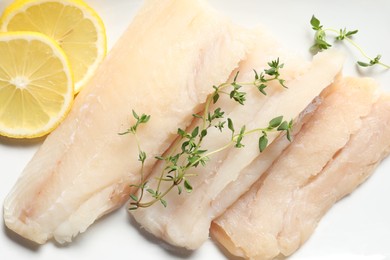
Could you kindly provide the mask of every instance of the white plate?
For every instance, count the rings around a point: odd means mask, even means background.
[[[275,35],[289,47],[309,57],[308,50],[312,43],[312,33],[309,21],[314,13],[326,26],[361,30],[355,39],[373,56],[381,52],[384,61],[390,62],[390,39],[389,35],[390,15],[390,0],[357,0],[353,1],[341,0],[316,1],[302,0],[291,1],[287,0],[272,1],[240,0],[211,0],[213,5],[239,23],[250,26],[261,23],[273,30]],[[370,179],[355,192],[334,206],[324,218],[311,238],[291,259],[360,259],[369,260],[390,259],[390,191],[388,187],[390,183],[390,160],[385,160]],[[10,231],[2,223],[2,231],[0,235],[0,259],[109,259],[130,258],[145,259],[223,259],[227,258],[210,239],[203,247],[194,252],[175,250],[137,229],[123,208],[98,221],[83,234],[78,236],[70,245],[63,247],[50,243],[39,247],[22,239]],[[0,138],[0,198],[1,204],[24,167],[40,144],[42,140],[26,142]],[[131,20],[142,0],[88,0],[87,2],[98,11],[106,24],[110,49]],[[352,48],[341,45],[337,47],[345,49],[351,54],[343,73],[350,75],[365,75],[375,77],[385,89],[390,90],[390,71],[385,72],[381,69],[367,70],[370,72],[361,74],[354,64],[354,60],[362,58]],[[0,0],[0,13],[11,0]]]

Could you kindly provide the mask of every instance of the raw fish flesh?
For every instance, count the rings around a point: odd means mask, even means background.
[[[4,202],[4,218],[6,226],[24,237],[38,243],[44,243],[53,236],[60,243],[68,242],[79,233],[84,231],[98,218],[124,204],[131,192],[130,184],[139,183],[140,169],[136,139],[132,134],[122,136],[117,134],[127,130],[134,122],[131,111],[152,115],[149,123],[139,128],[138,137],[142,140],[142,148],[148,155],[162,154],[173,140],[178,127],[185,128],[191,121],[191,115],[199,111],[208,94],[213,91],[212,86],[226,80],[254,43],[253,32],[233,25],[209,7],[206,1],[198,0],[147,0],[138,14],[96,73],[93,79],[77,97],[73,108],[68,117],[57,130],[50,134],[28,165]],[[147,160],[145,167],[146,173],[153,166],[154,160]]]
[[[230,252],[234,255],[250,259],[272,259],[280,255],[288,256],[297,250],[311,235],[320,219],[335,202],[351,192],[370,175],[375,167],[390,150],[390,131],[385,131],[390,123],[390,96],[383,97],[376,103],[378,96],[376,83],[371,79],[346,78],[336,82],[323,93],[319,106],[311,117],[295,135],[292,143],[286,146],[274,163],[252,187],[249,191],[221,216],[214,221],[211,228],[211,235]],[[254,163],[252,170],[257,169]]]
[[[259,154],[257,136],[249,135],[244,138],[245,149],[230,148],[211,156],[205,167],[199,167],[189,170],[188,174],[197,175],[189,178],[194,191],[188,194],[169,193],[166,199],[168,206],[164,209],[159,203],[147,208],[140,208],[131,212],[138,223],[148,231],[173,245],[190,249],[195,249],[201,246],[208,238],[211,221],[220,215],[236,200],[245,193],[261,174],[259,173],[250,180],[241,181],[241,171],[258,157],[264,157]],[[249,59],[241,65],[238,82],[250,82],[254,79],[253,68],[260,72],[267,67],[265,62],[272,58],[280,57],[280,60],[286,64],[287,89],[277,86],[270,86],[266,91],[270,91],[267,96],[263,96],[258,93],[247,94],[253,99],[243,106],[235,105],[232,109],[231,102],[224,101],[216,106],[221,106],[223,111],[227,111],[225,118],[232,118],[238,130],[244,124],[248,130],[268,126],[268,122],[274,117],[282,115],[287,120],[296,118],[299,114],[324,89],[331,84],[342,68],[344,56],[334,52],[327,52],[319,54],[308,64],[296,58],[294,63],[287,53],[275,47],[274,43],[267,42],[267,37],[263,37],[253,53],[249,55]],[[204,139],[202,148],[212,152],[229,142],[230,132],[221,134],[218,129],[208,131],[207,139]],[[157,164],[149,178],[148,187],[156,189],[159,176],[164,163]],[[277,137],[277,133],[269,133],[268,138],[270,144]],[[273,154],[265,160],[270,164],[279,154]],[[161,186],[163,191],[168,184],[163,182]],[[282,77],[284,73],[281,69]],[[235,188],[231,189],[232,184]]]

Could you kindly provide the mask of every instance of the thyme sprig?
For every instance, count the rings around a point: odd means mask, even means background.
[[[214,92],[207,98],[204,111],[199,114],[194,114],[193,117],[201,120],[199,125],[190,130],[177,129],[178,140],[167,155],[156,156],[155,159],[159,160],[163,165],[160,175],[157,179],[157,187],[153,190],[144,179],[143,168],[146,159],[146,155],[141,149],[139,144],[139,160],[142,165],[141,172],[141,179],[139,185],[132,185],[140,190],[139,195],[131,195],[130,210],[134,210],[151,206],[159,201],[165,207],[167,207],[166,195],[176,188],[179,195],[185,190],[188,194],[194,191],[189,179],[197,175],[193,173],[188,173],[190,169],[206,165],[212,155],[220,152],[231,147],[242,148],[246,145],[242,142],[247,135],[259,134],[258,145],[259,151],[263,152],[268,144],[268,134],[272,132],[285,132],[288,140],[291,140],[290,134],[293,124],[292,120],[288,121],[283,121],[283,116],[279,116],[272,119],[266,127],[247,130],[245,125],[238,128],[236,128],[231,118],[225,118],[225,113],[219,106],[212,111],[211,106],[216,104],[222,95],[227,95],[232,100],[241,105],[245,104],[247,93],[242,90],[246,86],[256,87],[261,94],[266,95],[266,89],[271,81],[276,81],[282,86],[286,88],[284,80],[280,78],[280,70],[283,66],[278,59],[268,63],[269,67],[260,73],[254,70],[254,80],[251,82],[237,82],[239,72],[237,72],[232,82],[227,82],[223,83],[218,86],[213,86]],[[227,131],[231,131],[230,140],[224,145],[212,151],[208,151],[202,147],[202,143],[207,136],[210,128],[217,128],[220,132]],[[150,120],[150,116],[144,114],[140,117],[133,110],[133,115],[137,122],[123,134],[130,133],[136,136],[138,127]],[[144,197],[147,192],[151,197],[148,201],[144,202]],[[170,183],[164,190],[162,183]]]
[[[335,34],[335,40],[340,41],[346,41],[356,48],[368,62],[361,61],[357,61],[357,64],[362,67],[368,67],[376,65],[380,65],[386,68],[386,69],[390,69],[390,66],[380,61],[382,56],[379,54],[373,58],[366,54],[366,52],[351,38],[358,33],[358,30],[352,30],[350,31],[345,28],[337,30],[332,28],[324,28],[321,24],[320,20],[313,15],[310,21],[313,30],[316,31],[314,38],[314,44],[311,48],[312,51],[316,52],[328,49],[333,46],[328,42],[327,36],[327,32]]]
[[[147,154],[141,148],[140,142],[137,133],[138,127],[143,124],[146,124],[150,119],[150,115],[142,114],[140,117],[133,109],[132,112],[133,116],[136,120],[136,122],[124,132],[119,133],[119,135],[133,134],[135,137],[138,149],[138,159],[141,163],[140,178],[140,184],[138,185],[130,185],[140,190],[141,192],[140,198],[141,197],[142,197],[144,192],[146,188],[147,182],[145,182],[145,177],[144,170],[145,162],[147,158]],[[130,195],[130,196],[132,200],[137,200],[138,198],[135,194]]]

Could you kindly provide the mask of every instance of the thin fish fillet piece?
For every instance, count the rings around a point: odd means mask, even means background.
[[[301,189],[294,199],[295,205],[286,212],[286,218],[285,227],[280,234],[280,243],[281,253],[287,255],[291,254],[296,251],[298,247],[308,239],[323,216],[336,202],[352,192],[372,175],[380,162],[388,156],[390,152],[390,95],[385,93],[374,106],[372,111],[367,117],[363,119],[362,128],[354,135],[353,135],[348,143],[323,170],[318,178],[311,182]],[[329,192],[329,187],[333,187],[330,191]]]
[[[390,143],[390,131],[384,131],[388,126],[390,122],[389,104],[385,104],[382,98],[377,104],[378,94],[376,83],[371,79],[363,78],[346,78],[338,81],[326,90],[321,97],[322,101],[311,117],[294,136],[293,142],[285,147],[279,157],[274,163],[252,187],[249,191],[221,216],[214,221],[210,231],[212,236],[229,251],[234,255],[250,259],[272,259],[280,254],[287,256],[295,252],[314,230],[319,220],[332,205],[339,199],[352,191],[371,173],[375,166],[388,151]]]
[[[173,190],[165,199],[168,205],[165,209],[158,203],[148,208],[140,208],[131,212],[138,223],[151,233],[173,245],[190,249],[197,249],[208,238],[211,221],[222,213],[244,193],[248,190],[255,180],[250,183],[239,184],[234,192],[228,188],[230,184],[236,182],[242,170],[259,156],[257,136],[248,135],[244,139],[245,148],[241,149],[231,148],[211,156],[205,167],[199,166],[195,169],[191,169],[186,173],[197,175],[188,178],[194,190],[189,194],[179,194]],[[345,57],[339,53],[327,52],[316,56],[311,63],[300,68],[295,62],[289,64],[286,60],[285,64],[291,66],[287,72],[290,76],[286,83],[289,89],[273,89],[279,86],[269,88],[270,93],[265,97],[257,93],[248,94],[248,103],[243,106],[235,106],[232,110],[231,103],[224,102],[218,105],[226,112],[225,118],[232,118],[236,129],[240,129],[242,125],[246,125],[247,130],[268,126],[269,121],[275,117],[282,115],[288,120],[296,118],[302,110],[332,82],[341,69]],[[270,57],[270,52],[261,53],[262,46],[258,46],[260,51],[254,51],[253,56],[249,54],[250,59],[244,65],[241,76],[238,81],[250,82],[254,78],[252,68],[261,71],[265,68],[264,58]],[[217,128],[209,131],[203,142],[203,148],[209,151],[214,151],[229,142],[230,133],[226,131],[222,135]],[[160,162],[154,169],[149,179],[148,186],[154,189],[158,186],[157,180],[164,165]],[[285,53],[274,48],[274,55],[280,55],[280,60],[284,62]],[[277,133],[270,133],[268,137],[270,144],[277,137]],[[163,191],[170,183],[163,182],[161,186]],[[294,73],[294,66],[298,66],[299,70]],[[146,193],[146,198],[151,197]],[[271,158],[277,158],[276,154]],[[249,97],[254,99],[250,102]]]
[[[148,155],[160,154],[165,151],[173,140],[178,127],[185,128],[192,120],[192,114],[198,112],[209,93],[213,92],[212,85],[225,81],[243,58],[254,43],[253,32],[234,25],[210,8],[205,0],[147,0],[129,27],[102,64],[91,81],[77,98],[70,114],[58,129],[48,136],[42,146],[25,169],[4,203],[4,219],[7,226],[22,236],[38,243],[44,243],[53,236],[60,243],[71,241],[72,237],[83,231],[101,216],[121,206],[128,198],[131,191],[130,184],[138,183],[140,176],[140,169],[136,139],[131,135],[122,136],[118,134],[127,130],[135,121],[132,115],[132,109],[139,114],[144,113],[152,116],[149,123],[139,128],[138,135],[141,140],[143,149]],[[155,161],[146,161],[145,170],[150,169]]]

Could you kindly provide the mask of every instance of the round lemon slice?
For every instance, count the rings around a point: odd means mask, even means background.
[[[72,75],[69,63],[65,54],[61,48],[51,39],[43,34],[31,32],[11,32],[9,33],[0,33],[0,134],[5,136],[19,138],[31,138],[43,136],[53,130],[64,118],[67,113],[70,109],[74,96]]]
[[[74,76],[74,81],[75,93],[79,92],[93,74],[97,67],[104,57],[106,53],[106,37],[104,24],[96,12],[81,0],[17,0],[6,9],[0,20],[1,31],[32,31],[42,33],[54,39],[62,48],[68,57]]]

